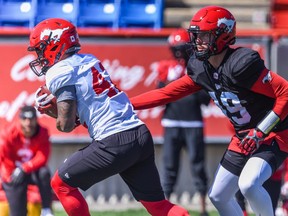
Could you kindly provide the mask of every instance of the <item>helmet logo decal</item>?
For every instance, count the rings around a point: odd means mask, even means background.
[[[68,27],[61,29],[49,30],[51,29],[45,29],[45,30],[41,32],[40,39],[41,40],[45,39],[43,38],[47,36],[48,38],[51,34],[50,40],[55,42],[53,43],[56,44],[54,43],[59,42],[62,35],[64,31],[68,30],[70,28]]]
[[[231,33],[233,30],[233,28],[235,24],[235,20],[231,19],[222,18],[218,19],[217,24],[217,26],[220,28],[226,29],[224,30],[227,31],[229,33]]]
[[[270,71],[269,71],[266,76],[262,79],[262,83],[264,83],[264,84],[269,82],[273,79],[272,78]]]

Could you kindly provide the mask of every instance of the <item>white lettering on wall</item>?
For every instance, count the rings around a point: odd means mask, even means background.
[[[112,61],[105,59],[102,63],[110,75],[112,80],[119,83],[118,85],[121,90],[126,91],[131,90],[137,86],[140,82],[144,82],[144,86],[150,87],[148,86],[154,85],[156,79],[158,75],[156,68],[159,62],[155,62],[151,63],[150,67],[151,71],[149,71],[147,76],[145,76],[145,68],[141,65],[134,65],[131,67],[121,65],[119,60],[117,59],[112,60]]]
[[[30,95],[25,91],[23,91],[19,93],[19,94],[12,102],[6,101],[0,101],[0,118],[3,118],[7,120],[5,121],[12,121],[14,117],[19,109],[19,108],[23,106],[23,104],[32,105],[34,102],[34,93]]]
[[[21,58],[12,66],[10,76],[11,74],[11,79],[16,82],[18,82],[22,81],[26,79],[31,82],[36,81],[40,81],[44,82],[44,76],[40,77],[36,76],[30,68],[28,63],[35,59],[35,56],[31,54],[29,55],[27,55],[22,58]]]
[[[144,86],[148,86],[147,87],[152,85],[154,84],[155,86],[155,80],[157,79],[158,75],[157,67],[158,67],[159,62],[153,62],[150,66],[151,71],[149,75],[146,78],[144,82]]]
[[[115,82],[118,82],[118,85],[121,90],[125,91],[133,89],[140,82],[141,82],[145,73],[145,69],[144,67],[139,65],[135,65],[131,67],[125,66],[120,65],[119,59],[118,61],[117,59],[110,62],[110,60],[105,60],[103,61],[103,65],[106,69],[110,75],[111,79]]]
[[[201,105],[201,110],[204,118],[214,117],[219,118],[226,118],[225,116],[219,107],[213,103],[209,103],[209,105],[208,106],[204,105]]]
[[[115,59],[111,60],[106,59],[102,61],[103,65],[107,70],[111,77],[111,79],[118,83],[119,88],[124,91],[134,90],[132,89],[137,87],[137,85],[142,82],[145,87],[150,87],[155,85],[155,81],[158,75],[157,70],[158,62],[152,62],[149,67],[149,72],[145,71],[145,67],[141,65],[134,65],[130,67],[122,65],[119,59]],[[25,104],[32,105],[34,102],[34,92],[30,95],[24,88],[23,91],[18,94],[15,99],[10,98],[8,99],[12,101],[4,100],[0,101],[0,118],[4,118],[7,121],[12,121],[19,108]],[[29,54],[20,59],[12,66],[10,75],[12,80],[15,82],[25,81],[26,80],[30,82],[38,81],[45,82],[45,76],[38,77],[35,75],[28,65],[31,61],[35,59],[35,55]],[[214,117],[219,118],[223,118],[224,116],[220,109],[215,105],[215,104],[211,103],[207,106],[202,106],[202,110],[204,118]],[[156,107],[154,108],[145,110],[137,111],[138,114],[141,119],[154,119],[158,118],[162,113],[164,107]]]

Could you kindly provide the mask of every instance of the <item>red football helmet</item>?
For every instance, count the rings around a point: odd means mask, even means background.
[[[76,28],[73,24],[66,20],[57,18],[50,18],[52,19],[47,19],[41,22],[34,27],[30,35],[30,44],[27,51],[35,51],[38,58],[29,63],[29,65],[34,73],[38,76],[45,74],[49,68],[59,61],[65,54],[72,54],[77,52],[80,50],[80,46],[78,34]],[[40,67],[41,71],[38,71],[37,67]]]
[[[191,42],[196,56],[199,60],[204,60],[208,59],[211,55],[215,55],[220,53],[230,45],[234,44],[236,40],[236,21],[233,15],[226,9],[222,7],[216,6],[208,6],[199,10],[193,17],[190,23],[190,26],[188,30],[190,37]],[[200,43],[206,43],[209,48],[198,52],[197,45]]]
[[[187,63],[191,54],[191,49],[189,45],[188,47],[188,44],[190,41],[189,35],[186,29],[180,28],[170,34],[168,38],[168,42],[170,47],[170,49],[176,59],[181,60],[179,59],[184,59],[186,63]]]

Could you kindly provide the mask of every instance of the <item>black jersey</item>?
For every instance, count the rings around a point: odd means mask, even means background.
[[[265,68],[264,61],[260,58],[259,53],[248,48],[237,48],[235,49],[229,48],[221,64],[217,69],[213,68],[208,61],[203,62],[198,60],[195,58],[191,58],[188,63],[188,74],[192,79],[195,82],[208,92],[215,103],[230,120],[234,126],[236,131],[252,128],[255,128],[257,125],[273,107],[276,99],[251,91],[251,88]],[[278,130],[282,130],[287,127],[287,123],[285,121],[278,125]]]

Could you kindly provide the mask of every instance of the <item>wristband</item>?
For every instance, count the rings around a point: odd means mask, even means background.
[[[258,124],[257,129],[264,133],[266,135],[268,135],[275,127],[280,121],[280,119],[278,115],[273,111],[270,111],[262,121]]]

